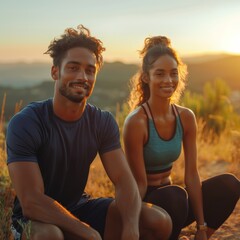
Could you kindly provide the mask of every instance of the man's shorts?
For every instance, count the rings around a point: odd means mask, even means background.
[[[93,228],[99,232],[102,238],[103,238],[108,208],[110,204],[113,200],[113,198],[91,198],[87,195],[83,195],[83,196],[75,207],[70,210],[71,213],[83,222],[87,223],[88,224]],[[24,218],[18,220],[14,219],[13,218],[11,229],[12,232],[15,240],[20,240],[22,235],[23,230],[18,221],[20,221],[26,224],[28,220]]]
[[[82,221],[88,224],[93,228],[99,232],[102,238],[103,238],[104,234],[106,219],[108,208],[110,204],[113,200],[113,198],[89,198],[87,201],[79,204],[71,211],[72,214]]]

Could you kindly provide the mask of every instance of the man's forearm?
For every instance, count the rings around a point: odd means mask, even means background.
[[[122,218],[123,224],[123,228],[127,227],[135,229],[133,230],[135,231],[139,231],[139,219],[142,203],[142,202],[137,186],[134,181],[133,179],[122,179],[118,184],[116,187],[116,203]]]
[[[74,216],[66,209],[60,204],[56,201],[46,195],[40,194],[39,196],[35,196],[32,200],[28,202],[28,204],[25,208],[23,203],[23,210],[24,216],[28,217],[31,220],[38,221],[55,225],[59,227],[63,232],[68,232],[84,239],[90,239],[90,236],[98,235],[96,231],[92,228],[86,224],[82,222]],[[93,238],[96,239],[102,239],[100,238]]]

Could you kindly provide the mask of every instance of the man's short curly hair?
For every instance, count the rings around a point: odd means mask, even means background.
[[[105,49],[102,44],[102,42],[98,39],[92,36],[91,35],[89,29],[86,28],[82,25],[78,25],[77,30],[72,28],[67,28],[64,33],[59,39],[54,39],[50,44],[47,51],[46,50],[45,54],[49,54],[52,57],[54,66],[61,66],[61,63],[66,54],[68,50],[77,47],[83,47],[88,49],[94,53],[96,57],[98,68],[99,66],[100,69],[103,64],[103,60],[102,53]]]

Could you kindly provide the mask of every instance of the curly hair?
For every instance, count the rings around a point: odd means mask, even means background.
[[[47,51],[43,54],[48,54],[52,57],[54,66],[61,66],[61,63],[66,54],[69,49],[77,47],[83,47],[88,49],[94,53],[96,57],[98,68],[99,66],[100,69],[103,64],[103,60],[102,53],[105,49],[102,44],[102,42],[98,39],[92,36],[91,35],[89,29],[86,28],[82,25],[78,25],[77,30],[72,28],[67,28],[64,32],[59,39],[54,39],[50,44]]]
[[[130,95],[128,100],[128,104],[131,110],[142,104],[148,100],[150,96],[150,92],[149,85],[143,81],[143,77],[145,74],[149,75],[149,71],[156,60],[160,57],[164,55],[168,55],[172,57],[177,62],[179,74],[179,82],[178,86],[176,90],[171,98],[171,102],[177,103],[182,93],[185,88],[186,83],[187,67],[181,60],[176,51],[172,48],[170,39],[164,36],[155,36],[153,37],[149,37],[144,40],[144,45],[143,49],[139,51],[142,62],[141,68],[139,70],[130,80]]]

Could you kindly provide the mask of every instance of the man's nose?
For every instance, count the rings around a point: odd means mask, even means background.
[[[77,75],[77,79],[85,82],[88,81],[87,75],[83,69],[79,70]]]

